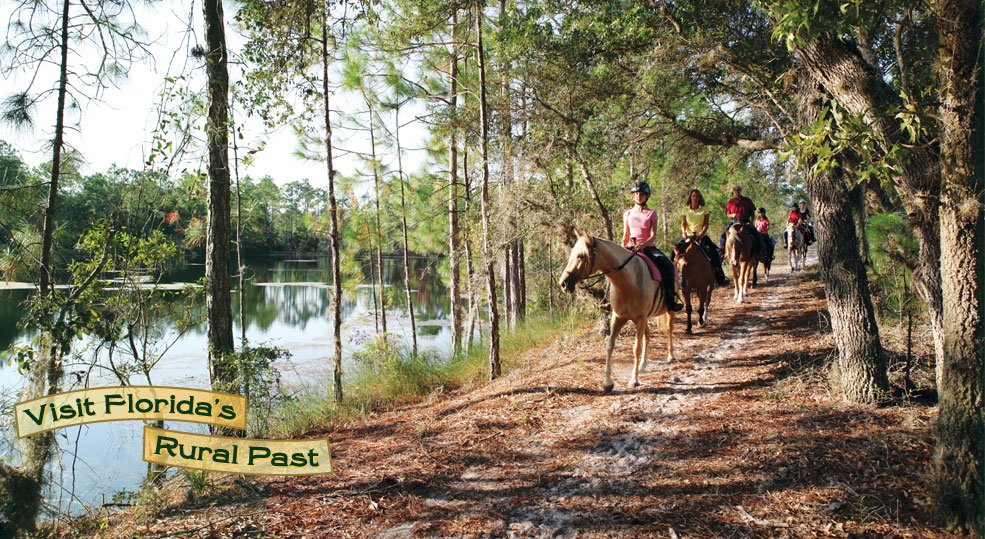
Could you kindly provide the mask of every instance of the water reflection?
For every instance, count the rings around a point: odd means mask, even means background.
[[[248,280],[243,295],[243,314],[248,342],[284,347],[293,354],[289,360],[275,364],[287,386],[326,385],[332,371],[332,291],[328,256],[319,256],[304,260],[261,259],[248,261]],[[146,469],[140,455],[140,423],[107,423],[61,430],[58,437],[63,459],[52,470],[67,482],[74,473],[76,502],[63,501],[79,512],[83,504],[99,504],[105,495],[124,489],[137,490]],[[207,342],[204,305],[173,293],[172,300],[199,322],[171,345],[153,372],[153,384],[208,388]],[[343,294],[343,336],[345,357],[375,338],[374,289],[368,286],[347,287]],[[444,320],[447,315],[448,291],[438,276],[436,260],[417,258],[411,260],[411,286],[418,320]],[[384,278],[388,289],[387,328],[399,342],[410,345],[410,325],[407,311],[401,258],[384,258]],[[33,290],[1,290],[0,295],[0,347],[29,340],[31,328],[17,328],[26,315],[23,302],[34,294]],[[20,393],[23,377],[14,365],[0,365],[0,397],[9,408]],[[451,339],[446,324],[418,328],[418,341],[420,348],[447,351]],[[120,382],[106,370],[93,369],[88,377],[66,376],[65,391],[85,386],[116,385]],[[189,263],[169,270],[161,279],[166,283],[197,283],[204,275],[204,265]],[[88,362],[104,361],[105,350],[85,338],[75,344],[75,352]],[[4,416],[0,458],[17,459],[8,413]],[[240,338],[239,293],[233,290],[234,336]],[[158,319],[161,333],[175,336],[173,319]],[[84,364],[67,364],[67,371],[86,372]],[[182,423],[174,427],[189,431],[195,427]],[[364,260],[364,275],[371,275],[368,260]],[[147,383],[142,378],[134,378],[133,383]]]

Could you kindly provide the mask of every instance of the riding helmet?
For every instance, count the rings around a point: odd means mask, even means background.
[[[762,214],[764,214],[766,213],[766,209],[764,207],[760,207],[759,209],[758,207],[758,212]]]
[[[651,191],[650,187],[647,182],[643,181],[639,181],[633,183],[630,190],[631,193],[642,192],[647,195],[651,195]]]
[[[806,200],[802,199],[800,199],[799,204],[806,204]]]

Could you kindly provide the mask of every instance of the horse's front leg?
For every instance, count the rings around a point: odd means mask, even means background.
[[[745,296],[747,292],[749,277],[749,263],[745,263],[741,265],[740,276],[740,281],[739,294],[736,300],[736,303],[740,304],[744,302]]]
[[[686,332],[688,334],[692,334],[692,305],[691,296],[690,292],[685,294],[685,310],[687,319]],[[701,319],[700,314],[700,304],[699,307],[699,324]]]
[[[675,359],[674,355],[673,340],[674,316],[672,312],[668,311],[665,316],[667,316],[667,330],[668,350],[667,361],[671,362]]]
[[[605,376],[603,384],[603,391],[607,393],[612,391],[614,385],[611,378],[611,358],[613,351],[616,337],[627,321],[616,316],[617,315],[613,312],[610,324],[610,333],[607,340],[606,347]]]
[[[645,355],[645,339],[647,328],[647,318],[643,317],[635,321],[636,329],[636,340],[634,344],[634,361],[632,373],[628,385],[631,389],[639,386],[638,378]]]

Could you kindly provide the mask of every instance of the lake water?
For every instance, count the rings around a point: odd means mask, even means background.
[[[308,388],[326,392],[333,371],[330,269],[326,255],[297,260],[265,259],[247,261],[249,281],[244,288],[243,309],[248,343],[285,347],[293,357],[274,365],[290,392]],[[48,498],[52,506],[75,513],[110,500],[114,492],[138,490],[147,470],[141,454],[142,422],[114,422],[62,429],[55,432],[63,450],[61,461],[55,463],[52,470],[56,485]],[[159,320],[167,344],[173,342],[152,372],[152,384],[209,389],[204,306],[182,303],[182,308],[203,321],[177,338],[171,320]],[[419,348],[447,353],[450,346],[450,332],[447,324],[448,292],[438,275],[438,260],[414,257],[411,261],[412,294],[417,321],[426,323],[417,329]],[[344,360],[348,361],[352,352],[371,342],[377,334],[373,286],[359,285],[342,293]],[[109,370],[91,366],[105,363],[105,351],[86,338],[75,345],[76,358],[66,365],[64,391],[89,386],[120,385],[118,380]],[[387,329],[400,342],[410,347],[410,319],[407,313],[402,264],[399,258],[384,259],[384,280],[388,288]],[[0,370],[0,409],[3,413],[3,436],[0,442],[0,457],[17,461],[17,451],[11,424],[12,411],[24,379],[15,366],[1,365]],[[33,290],[0,290],[0,348],[29,339],[30,331],[16,328],[25,313],[21,303],[33,294]],[[167,283],[196,282],[204,275],[204,265],[187,263],[168,271],[160,281]],[[237,347],[241,333],[238,314],[239,294],[235,289],[232,294],[234,325]],[[203,432],[204,426],[177,422],[168,426],[190,432]],[[131,384],[147,385],[142,375],[134,375]],[[176,294],[175,301],[185,301]]]

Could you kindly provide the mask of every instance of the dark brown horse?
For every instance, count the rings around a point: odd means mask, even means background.
[[[704,327],[708,321],[708,310],[715,281],[714,274],[710,258],[701,246],[692,238],[686,238],[683,252],[675,246],[674,251],[674,259],[682,277],[682,293],[685,303],[687,318],[686,334],[692,333],[692,293],[696,294],[699,300],[698,313],[698,325]]]

